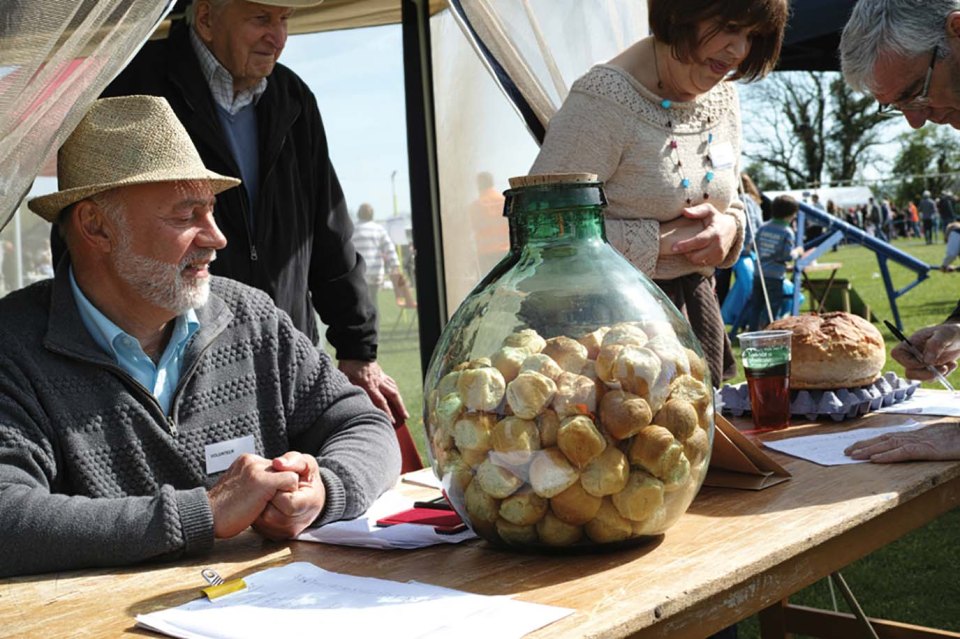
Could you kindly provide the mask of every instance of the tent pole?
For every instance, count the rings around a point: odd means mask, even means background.
[[[401,5],[408,153],[412,223],[414,239],[421,365],[421,370],[425,375],[433,351],[447,318],[447,314],[436,146],[428,0],[402,0]]]

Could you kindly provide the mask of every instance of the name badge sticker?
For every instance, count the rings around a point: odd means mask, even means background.
[[[709,156],[714,169],[728,169],[734,167],[734,154],[732,145],[728,142],[718,142],[710,145]]]
[[[206,465],[206,471],[208,475],[214,474],[225,470],[241,455],[245,453],[256,454],[255,440],[252,434],[234,439],[206,445],[204,449]]]

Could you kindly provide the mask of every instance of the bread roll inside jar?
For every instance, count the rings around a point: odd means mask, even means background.
[[[665,533],[686,510],[702,484],[708,466],[714,426],[713,394],[702,351],[687,322],[659,289],[606,242],[602,212],[605,202],[602,186],[591,174],[569,174],[512,178],[504,209],[511,227],[511,249],[457,309],[441,335],[426,375],[424,415],[433,468],[454,508],[474,531],[491,543],[529,549],[579,549],[636,542]]]

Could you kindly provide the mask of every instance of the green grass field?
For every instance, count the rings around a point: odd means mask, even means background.
[[[960,632],[960,549],[960,510],[954,510],[928,525],[844,569],[842,573],[868,615]],[[384,369],[397,380],[411,415],[410,425],[423,459],[427,459],[422,413],[422,387],[416,322],[408,312],[401,318],[391,290],[383,290],[380,297],[381,319],[380,361]],[[850,281],[853,289],[870,307],[876,317],[875,322],[887,341],[888,352],[896,343],[883,326],[881,319],[893,319],[875,254],[859,246],[844,246],[821,257],[821,262],[842,262],[837,277]],[[906,333],[943,320],[954,308],[960,295],[960,273],[944,273],[934,270],[928,279],[899,298],[897,302]],[[927,263],[939,265],[945,252],[942,241],[929,246],[916,239],[901,239],[894,242],[896,247]],[[790,601],[803,605],[832,608],[830,592],[826,581],[821,581],[799,593]],[[891,262],[890,271],[896,288],[902,288],[915,279],[914,274]],[[754,639],[760,636],[756,617],[739,624],[738,630],[740,639]],[[886,369],[902,373],[897,363],[888,357]],[[954,386],[960,388],[960,371],[948,377]],[[839,610],[847,610],[838,592]],[[924,386],[940,388],[935,383]],[[742,373],[734,382],[743,380]]]

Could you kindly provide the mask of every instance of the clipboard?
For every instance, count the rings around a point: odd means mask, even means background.
[[[703,485],[707,486],[748,490],[760,490],[786,481],[791,475],[740,432],[722,415],[716,414],[713,447],[708,471]]]

